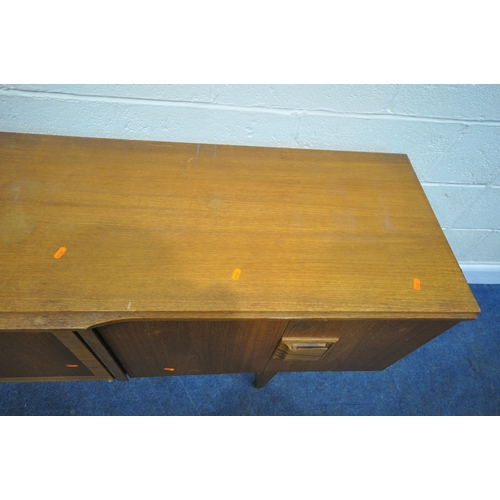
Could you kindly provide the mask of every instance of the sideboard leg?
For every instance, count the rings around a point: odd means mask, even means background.
[[[257,372],[255,375],[255,387],[258,388],[262,388],[279,372],[272,371],[269,371],[265,372]]]

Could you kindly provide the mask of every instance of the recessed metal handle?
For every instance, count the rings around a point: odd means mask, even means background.
[[[321,338],[309,338],[283,337],[272,356],[275,359],[312,361],[320,359],[339,339],[337,337]]]
[[[295,350],[307,349],[316,348],[327,348],[327,343],[323,342],[321,343],[292,343],[288,344],[290,348],[290,349]]]

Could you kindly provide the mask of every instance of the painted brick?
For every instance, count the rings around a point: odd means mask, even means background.
[[[273,147],[296,147],[295,137],[298,126],[298,116],[294,113],[286,114],[255,113],[251,111],[233,110],[182,108],[169,110],[168,131],[173,141],[200,142],[223,144],[266,146]]]
[[[498,188],[499,186],[500,188],[500,168],[497,176],[492,183],[492,187]]]
[[[442,228],[447,228],[451,226],[455,228],[462,228],[462,225],[456,225],[455,221],[466,211],[477,211],[476,202],[485,191],[485,187],[470,187],[447,185],[449,186],[435,185],[424,185],[423,187],[427,197]]]
[[[500,177],[500,127],[471,125],[467,127],[453,146],[438,162],[435,167],[426,174],[426,180],[433,182],[445,182],[479,184],[488,184]]]
[[[463,260],[466,262],[483,263],[500,263],[500,232],[492,231],[476,246],[469,252],[465,255]]]
[[[484,120],[500,120],[500,85],[404,85],[393,107],[393,112],[409,115],[457,119]]]
[[[168,85],[154,84],[147,85],[141,84],[134,85],[128,84],[90,84],[86,85],[74,84],[23,84],[21,85],[0,85],[0,88],[9,89],[43,92],[49,92],[106,97],[113,97],[132,98],[175,101],[198,102],[209,102],[211,97],[211,85],[188,85],[172,84]]]
[[[225,110],[196,107],[141,105],[86,100],[46,98],[42,96],[34,98],[4,95],[0,95],[0,130],[18,132],[95,137],[207,143],[288,147],[294,147],[298,120],[297,114],[277,114],[246,112],[239,110]]]
[[[320,110],[338,112],[373,113],[381,113],[385,112],[396,93],[398,85],[214,85],[214,103],[242,106],[256,106],[260,107],[305,110]]]
[[[495,229],[500,230],[500,188],[485,188],[479,197],[474,201],[473,205],[466,205],[462,214],[454,221],[453,225],[455,228],[472,229]]]
[[[432,123],[386,119],[369,118],[365,119],[315,115],[311,113],[301,115],[297,141],[300,146],[312,149],[331,149],[376,152],[401,153],[408,155],[418,176],[421,181],[427,181],[427,172],[432,169],[435,162],[449,149],[459,136],[462,126],[458,124],[440,123]]]
[[[445,229],[444,233],[457,260],[460,261],[465,261],[468,254],[488,236],[492,232],[488,230],[473,230],[451,229]]]

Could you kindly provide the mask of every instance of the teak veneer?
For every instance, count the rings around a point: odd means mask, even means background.
[[[257,372],[257,386],[263,386],[277,371],[382,370],[462,320],[475,319],[479,309],[406,155],[119,140],[0,133],[0,380],[80,380],[215,373]]]

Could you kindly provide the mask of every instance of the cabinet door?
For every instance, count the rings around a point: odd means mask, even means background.
[[[382,370],[410,353],[456,324],[457,320],[341,320],[317,321],[307,320],[305,321],[290,321],[283,338],[265,369],[266,372],[295,371],[361,371]],[[317,353],[315,361],[310,359],[314,353]],[[286,350],[290,345],[296,349]],[[293,344],[294,337],[298,342]],[[303,352],[303,360],[299,359]]]
[[[98,328],[99,333],[126,371],[132,377],[145,377],[196,374],[212,374],[262,371],[275,349],[289,321],[256,320],[254,321],[146,321],[115,323]]]
[[[110,375],[78,338],[73,332],[50,332],[46,331],[30,332],[20,332],[2,331],[0,335],[0,381],[43,381],[113,379]]]

